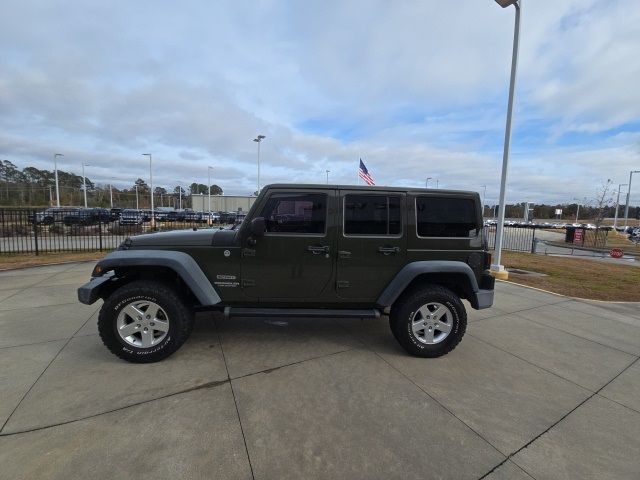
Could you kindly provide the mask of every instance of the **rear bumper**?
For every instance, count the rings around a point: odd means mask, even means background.
[[[478,291],[474,293],[473,297],[469,299],[471,304],[474,309],[484,309],[489,308],[492,306],[494,298],[494,293],[495,277],[486,272],[481,275],[479,289]]]
[[[113,277],[113,273],[108,273],[101,277],[96,277],[92,279],[77,290],[78,299],[81,303],[89,305],[93,304],[101,297],[100,292],[107,282],[109,282]]]
[[[493,305],[494,295],[494,290],[480,290],[475,293],[475,301],[471,301],[472,305],[475,309],[484,309],[489,308]]]

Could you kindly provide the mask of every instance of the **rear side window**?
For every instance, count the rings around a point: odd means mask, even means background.
[[[327,198],[325,194],[277,193],[270,196],[260,215],[265,218],[265,231],[271,233],[324,234],[326,225],[327,207]]]
[[[417,234],[421,237],[452,237],[467,238],[476,236],[479,227],[476,212],[475,203],[472,199],[444,197],[421,196],[416,198],[416,210]]]
[[[345,235],[374,235],[378,236],[391,235],[399,235],[402,229],[401,214],[401,196],[373,195],[365,195],[353,194],[345,196],[344,223],[344,231]]]

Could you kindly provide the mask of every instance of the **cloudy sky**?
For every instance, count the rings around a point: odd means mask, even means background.
[[[128,186],[138,177],[148,178],[148,163],[141,153],[154,153],[154,183],[167,187],[196,180],[206,184],[208,166],[213,166],[212,182],[221,185],[226,193],[247,194],[256,189],[256,134],[267,135],[262,145],[262,182],[324,182],[327,168],[333,183],[356,183],[358,159],[362,158],[379,185],[421,186],[429,176],[442,187],[481,191],[486,184],[488,204],[498,196],[513,28],[514,8],[502,9],[492,0],[205,1],[60,1],[4,0],[0,17],[0,157],[23,167],[33,165],[51,170],[53,153],[63,153],[59,168],[80,173],[82,161],[90,164],[86,173],[93,181]],[[508,201],[569,202],[575,197],[593,197],[601,182],[627,183],[630,169],[640,169],[640,3],[624,0],[525,0]],[[640,204],[640,174],[631,200]]]

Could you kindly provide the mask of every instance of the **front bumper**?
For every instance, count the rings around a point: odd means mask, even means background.
[[[95,277],[81,287],[77,291],[78,299],[81,303],[89,305],[93,304],[101,297],[100,292],[108,282],[112,280],[113,276],[113,272],[110,272],[100,277]]]

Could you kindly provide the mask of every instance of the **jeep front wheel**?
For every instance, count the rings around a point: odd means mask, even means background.
[[[149,363],[159,361],[171,355],[186,341],[193,327],[193,312],[184,303],[172,288],[162,283],[149,281],[136,281],[121,287],[105,300],[100,312],[98,322],[98,330],[103,343],[113,354],[127,361],[138,363]]]
[[[438,286],[431,286],[412,291],[399,299],[392,308],[389,321],[393,335],[403,348],[412,355],[423,357],[437,357],[445,354],[454,349],[461,340],[466,330],[466,311],[459,297],[449,290]]]

